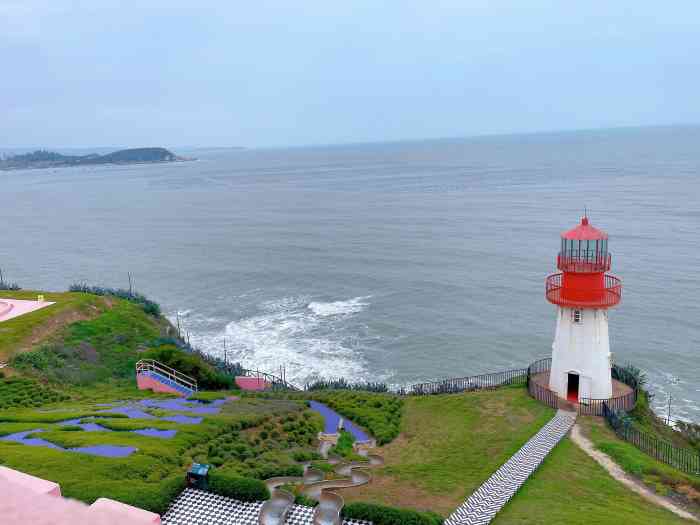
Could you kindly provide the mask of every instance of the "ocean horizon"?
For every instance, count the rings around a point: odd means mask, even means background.
[[[351,381],[384,381],[394,386],[520,367],[551,354],[556,308],[544,299],[544,278],[555,271],[560,232],[575,226],[586,208],[592,224],[609,232],[613,274],[624,281],[623,300],[610,316],[611,349],[618,364],[632,363],[645,371],[657,411],[664,414],[671,394],[672,418],[700,421],[700,387],[697,382],[700,340],[699,268],[700,126],[656,127],[479,136],[474,138],[282,148],[173,150],[176,154],[197,156],[197,162],[125,166],[98,166],[3,172],[5,239],[0,250],[0,266],[8,279],[26,288],[64,290],[75,281],[126,288],[130,271],[138,291],[156,300],[172,320],[178,317],[196,347],[241,363],[273,373],[285,366],[288,379],[301,384],[322,377],[344,377]]]

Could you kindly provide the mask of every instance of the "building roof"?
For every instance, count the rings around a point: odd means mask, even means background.
[[[604,240],[608,239],[608,234],[604,231],[596,228],[590,225],[587,217],[583,216],[579,225],[572,229],[562,233],[562,238],[569,240]]]

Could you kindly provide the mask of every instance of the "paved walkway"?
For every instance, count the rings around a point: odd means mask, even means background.
[[[461,506],[445,521],[445,525],[484,525],[490,523],[497,513],[515,494],[522,485],[537,468],[551,451],[568,432],[574,424],[576,419],[576,413],[559,410],[555,416],[513,456],[504,464],[483,484],[475,491],[465,503]]]

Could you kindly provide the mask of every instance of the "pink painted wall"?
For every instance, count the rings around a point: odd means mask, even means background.
[[[169,386],[164,384],[149,376],[141,374],[137,374],[137,385],[140,390],[151,390],[155,392],[175,394],[175,395],[184,396],[184,394]]]
[[[42,492],[47,484],[58,485],[14,470],[1,467],[0,474],[0,524],[5,525],[73,525],[79,524],[92,525],[157,525],[161,523],[160,517],[156,514],[114,501],[101,498],[91,506],[53,494]],[[60,495],[60,486],[57,491]]]
[[[271,387],[271,384],[262,378],[241,376],[237,376],[235,380],[236,384],[243,390],[254,391],[261,391]]]
[[[57,497],[61,496],[61,490],[59,484],[33,476],[2,466],[0,466],[0,481],[4,481],[23,488],[32,492],[32,493],[53,496]]]

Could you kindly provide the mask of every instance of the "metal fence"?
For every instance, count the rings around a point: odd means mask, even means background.
[[[642,451],[660,461],[689,474],[700,475],[700,454],[692,450],[678,447],[651,434],[637,428],[633,421],[625,414],[624,410],[618,409],[603,403],[603,415],[610,426],[620,438],[633,444]]]
[[[504,386],[511,385],[520,384],[524,385],[527,380],[527,369],[514,369],[498,372],[478,375],[467,377],[446,379],[438,381],[415,384],[411,386],[408,392],[409,395],[427,395],[465,392],[486,389],[493,389]]]
[[[527,370],[527,386],[530,396],[546,405],[556,409],[559,405],[559,399],[556,393],[532,380],[533,376],[543,373],[548,373],[551,368],[552,358],[544,358],[530,365]]]

